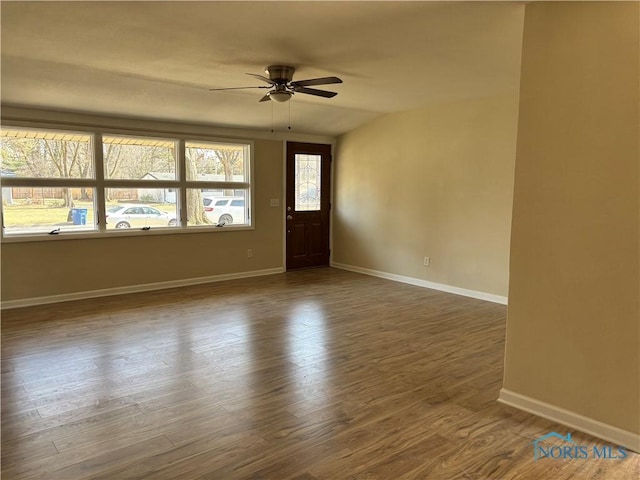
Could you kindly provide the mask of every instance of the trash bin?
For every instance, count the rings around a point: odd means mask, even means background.
[[[84,208],[72,208],[71,211],[72,220],[74,225],[84,225],[86,224],[86,220],[87,214],[88,209]]]

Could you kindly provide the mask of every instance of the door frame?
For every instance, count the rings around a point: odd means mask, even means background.
[[[330,205],[329,214],[329,266],[333,266],[333,230],[334,182],[334,156],[336,143],[335,139],[322,137],[313,139],[305,138],[293,138],[289,137],[282,140],[282,194],[282,200],[280,203],[280,209],[282,225],[282,266],[283,272],[287,272],[287,225],[286,218],[287,184],[287,142],[306,143],[312,143],[325,145],[329,145],[331,158],[330,165],[330,178],[329,201]]]

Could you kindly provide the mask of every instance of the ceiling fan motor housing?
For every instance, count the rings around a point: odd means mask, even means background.
[[[270,79],[278,84],[286,84],[292,81],[295,68],[290,66],[273,65],[266,67],[265,71],[269,76]]]

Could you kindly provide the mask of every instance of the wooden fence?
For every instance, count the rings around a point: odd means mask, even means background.
[[[42,203],[46,200],[55,199],[64,199],[64,188],[52,187],[14,187],[10,189],[11,191],[11,197],[13,201],[17,201],[29,203]],[[113,189],[111,192],[111,199],[118,201],[138,201],[138,189]],[[70,188],[73,200],[93,200],[93,189]]]

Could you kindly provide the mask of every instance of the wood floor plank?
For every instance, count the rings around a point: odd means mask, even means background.
[[[496,304],[328,268],[144,293],[4,311],[2,317],[1,359],[2,425],[2,478],[12,480],[44,479],[273,480],[500,480],[579,479],[624,480],[640,477],[640,456],[630,452],[625,460],[533,460],[532,440],[551,431],[567,432],[568,428],[496,403],[502,381],[506,307]],[[583,444],[604,445],[601,441],[575,431],[573,437]]]
[[[201,476],[201,472],[209,466],[213,466],[237,456],[244,455],[249,450],[258,446],[268,446],[267,442],[258,436],[242,434],[231,437],[221,437],[215,434],[182,445],[139,460],[129,462],[120,467],[113,468],[93,477],[93,480],[121,478],[133,479],[140,478],[196,478]]]
[[[166,437],[162,436],[141,441],[143,442],[125,447],[86,459],[74,464],[57,469],[52,469],[47,472],[47,477],[51,480],[66,480],[72,478],[92,478],[109,469],[113,469],[115,465],[134,462],[139,459],[146,458],[170,450],[173,446]]]

